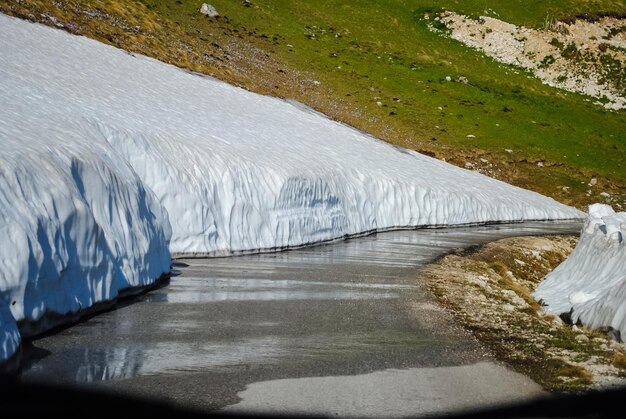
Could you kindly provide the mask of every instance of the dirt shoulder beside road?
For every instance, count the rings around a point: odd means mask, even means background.
[[[471,331],[502,360],[518,371],[529,376],[549,391],[566,392],[605,388],[626,383],[626,345],[609,340],[601,333],[578,326],[565,325],[558,316],[547,313],[532,296],[532,292],[546,274],[552,270],[570,254],[576,243],[576,236],[550,236],[546,237],[527,237],[504,239],[464,253],[449,255],[422,270],[419,277],[463,326]]]

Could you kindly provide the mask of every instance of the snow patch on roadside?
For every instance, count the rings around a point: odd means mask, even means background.
[[[1,362],[8,359],[12,356],[17,353],[21,342],[20,334],[16,323],[6,302],[3,298],[0,302],[0,373],[4,372],[1,367],[2,367]]]
[[[589,207],[589,215],[581,234],[579,242],[570,257],[545,278],[536,290],[535,297],[546,302],[548,310],[557,314],[570,312],[573,323],[579,320],[585,325],[594,328],[611,327],[620,331],[622,337],[626,335],[626,212],[615,213],[610,206],[603,204],[595,204]]]
[[[99,303],[114,300],[121,290],[151,284],[170,269],[169,238],[171,234],[167,214],[152,192],[146,188],[127,163],[115,156],[115,151],[95,132],[80,128],[67,119],[62,125],[57,118],[52,122],[46,115],[28,114],[15,107],[10,94],[1,86],[0,92],[9,99],[0,110],[0,136],[3,146],[0,157],[0,232],[2,239],[0,254],[0,306],[8,308],[12,316],[2,316],[2,330],[7,331],[0,355],[0,359],[7,358],[15,348],[15,322],[28,322],[27,333],[40,332],[46,323],[33,327],[32,323],[40,320],[46,315],[71,315]],[[19,111],[19,120],[13,117]]]

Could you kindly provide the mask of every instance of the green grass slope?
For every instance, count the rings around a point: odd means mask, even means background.
[[[626,11],[624,2],[608,1],[446,1],[356,0],[350,1],[210,0],[222,16],[210,19],[197,13],[202,1],[178,0],[72,0],[60,4],[38,0],[22,0],[21,4],[0,0],[0,11],[59,26],[184,67],[213,75],[255,91],[299,100],[333,117],[385,140],[441,158],[580,207],[605,199],[626,209],[626,111],[611,112],[592,104],[586,97],[548,87],[524,71],[501,64],[453,40],[429,30],[423,19],[424,12],[443,8],[474,16],[486,14],[517,24],[539,27],[574,15]],[[462,76],[468,79],[467,85],[456,80]],[[594,176],[598,184],[587,186]],[[608,191],[610,198],[599,195]]]

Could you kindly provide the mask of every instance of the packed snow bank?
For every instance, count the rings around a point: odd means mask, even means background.
[[[3,365],[10,357],[17,353],[21,340],[17,325],[8,306],[4,300],[5,299],[0,299],[0,374],[7,372],[11,372],[15,365]]]
[[[544,301],[548,305],[547,309],[557,314],[571,312],[572,322],[579,321],[593,328],[610,327],[620,331],[622,336],[626,336],[626,212],[615,213],[609,205],[595,204],[589,207],[589,215],[581,234],[579,242],[570,257],[548,275],[535,291],[535,297]]]
[[[401,150],[313,112],[304,111],[282,100],[260,96],[208,78],[194,75],[144,57],[137,57],[94,41],[3,17],[2,26],[3,57],[7,75],[4,84],[18,93],[16,100],[26,110],[35,108],[63,114],[99,133],[99,143],[108,142],[122,159],[127,161],[168,210],[173,232],[170,250],[175,253],[229,254],[246,250],[275,249],[334,239],[370,231],[399,227],[574,218],[582,218],[581,212],[547,198],[407,150]]]
[[[65,316],[88,308],[97,303],[115,299],[121,290],[150,284],[169,271],[171,261],[168,246],[170,231],[167,214],[152,192],[148,190],[126,162],[116,157],[110,145],[84,126],[76,127],[72,121],[45,114],[32,110],[25,112],[16,102],[11,92],[0,81],[0,95],[7,100],[0,109],[0,136],[2,143],[0,154],[0,269],[0,310],[9,309],[12,316],[1,315],[3,338],[0,359],[7,358],[15,348],[15,321],[24,322],[23,332],[36,332],[51,325],[44,322],[32,330],[31,325],[46,315]]]
[[[11,356],[19,346],[20,338],[16,322],[23,323],[22,332],[35,332],[53,325],[49,321],[73,314],[99,303],[115,299],[121,290],[150,284],[170,269],[169,239],[171,235],[167,213],[151,191],[146,188],[127,162],[119,158],[94,125],[65,110],[62,103],[53,101],[56,94],[49,86],[38,86],[28,80],[31,72],[47,73],[48,69],[31,67],[18,82],[16,76],[20,69],[37,50],[23,50],[24,58],[20,62],[10,63],[15,56],[7,52],[13,48],[13,37],[7,34],[14,25],[35,26],[2,17],[0,23],[0,96],[2,100],[0,111],[0,302],[0,361]]]
[[[138,57],[94,41],[0,15],[0,94],[4,101],[0,111],[0,208],[3,237],[0,267],[0,294],[16,320],[38,319],[44,312],[72,312],[114,296],[121,287],[144,284],[168,269],[168,211],[172,229],[171,251],[181,254],[220,254],[295,246],[373,231],[401,227],[580,218],[582,213],[548,198],[418,154],[390,146],[353,129],[280,100],[261,96],[142,57]],[[13,330],[3,322],[2,330]]]

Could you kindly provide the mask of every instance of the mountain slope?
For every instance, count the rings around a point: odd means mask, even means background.
[[[124,2],[117,0],[74,0],[61,3],[27,0],[16,2],[0,1],[2,11],[57,26],[182,66],[210,74],[258,92],[297,99],[332,117],[389,141],[542,193],[582,208],[595,201],[610,201],[615,207],[626,205],[626,173],[621,162],[625,147],[626,112],[609,112],[587,102],[587,98],[545,86],[540,81],[515,68],[504,66],[458,43],[430,31],[423,19],[424,12],[442,7],[472,16],[487,14],[514,23],[538,28],[578,14],[625,10],[623,2],[607,1],[532,2],[515,1],[494,5],[486,11],[484,2],[438,2],[438,6],[422,1],[291,2],[258,0],[253,2],[213,1],[221,17],[207,18],[198,13],[199,4],[193,1],[164,1]],[[462,76],[467,78],[468,84],[456,82]]]

